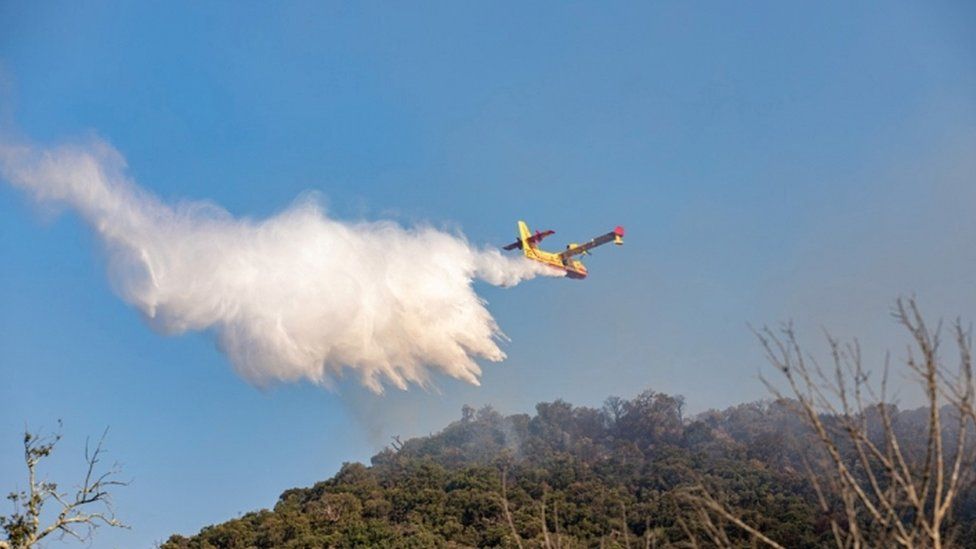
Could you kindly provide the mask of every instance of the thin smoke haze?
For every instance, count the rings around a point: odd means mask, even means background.
[[[45,149],[21,145],[0,144],[0,172],[7,181],[42,203],[68,206],[92,227],[107,251],[109,276],[120,297],[139,310],[153,328],[167,334],[207,330],[243,378],[259,386],[278,381],[307,380],[328,386],[343,370],[351,370],[375,393],[388,384],[403,389],[410,384],[428,385],[432,370],[477,385],[481,371],[476,359],[499,361],[506,358],[497,341],[504,336],[472,284],[476,278],[498,286],[510,286],[539,275],[555,275],[549,269],[519,257],[504,257],[496,250],[475,248],[462,236],[426,226],[406,227],[390,221],[348,222],[330,218],[313,198],[301,199],[283,212],[263,220],[237,219],[218,206],[204,202],[164,203],[126,176],[124,157],[108,144],[96,141],[86,144]]]

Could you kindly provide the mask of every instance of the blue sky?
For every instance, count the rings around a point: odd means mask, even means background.
[[[976,295],[976,8],[967,2],[791,3],[433,3],[408,9],[386,4],[231,4],[0,2],[0,135],[49,145],[97,135],[120,150],[139,184],[169,201],[211,199],[237,216],[261,218],[282,210],[307,190],[321,192],[333,215],[346,219],[386,219],[458,228],[479,245],[509,241],[517,218],[557,232],[556,241],[581,240],[622,223],[628,229],[626,246],[594,253],[588,281],[534,280],[509,290],[478,286],[507,335],[507,362],[486,365],[481,388],[439,378],[439,390],[372,395],[349,380],[334,393],[305,383],[258,390],[237,377],[206,334],[157,335],[111,291],[98,242],[71,212],[54,215],[6,184],[0,189],[0,490],[22,485],[18,434],[25,424],[47,428],[63,417],[66,437],[48,472],[65,480],[77,469],[84,437],[111,425],[110,448],[133,482],[118,494],[117,506],[132,530],[99,533],[95,546],[139,547],[274,503],[279,492],[331,476],[343,461],[365,460],[393,435],[427,434],[459,416],[461,404],[493,404],[507,412],[529,411],[535,402],[560,398],[596,406],[609,394],[629,396],[644,388],[685,395],[691,412],[762,398],[762,358],[747,326],[792,318],[814,342],[820,327],[863,338],[870,360],[886,347],[901,348],[886,311],[894,297],[914,293],[934,316],[975,318]]]

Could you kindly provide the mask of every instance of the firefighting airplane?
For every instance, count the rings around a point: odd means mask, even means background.
[[[615,245],[623,245],[624,228],[618,225],[613,231],[597,237],[581,245],[574,243],[569,244],[563,252],[557,253],[545,251],[538,248],[539,243],[545,238],[553,234],[553,230],[537,231],[533,235],[525,222],[520,220],[518,224],[519,236],[517,241],[503,247],[504,250],[521,249],[526,257],[565,272],[569,278],[582,279],[586,277],[588,273],[586,268],[581,261],[572,257],[582,254],[589,255],[588,250],[612,241]]]

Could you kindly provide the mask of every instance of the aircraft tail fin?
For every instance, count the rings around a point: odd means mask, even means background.
[[[504,250],[508,250],[521,249],[527,256],[530,249],[536,249],[541,241],[545,238],[555,233],[553,230],[537,231],[533,234],[525,222],[520,220],[518,223],[519,235],[516,241],[503,247]]]
[[[531,232],[525,221],[518,221],[519,234],[519,238],[522,244],[521,248],[524,252],[529,248],[533,248],[538,244],[533,241]]]

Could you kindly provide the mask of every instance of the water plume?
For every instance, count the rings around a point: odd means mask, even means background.
[[[402,389],[411,384],[428,385],[434,371],[478,385],[481,369],[476,360],[500,361],[506,357],[497,344],[503,333],[472,286],[475,279],[506,287],[541,274],[554,275],[547,268],[519,257],[502,256],[497,250],[474,247],[463,236],[424,225],[406,227],[391,221],[345,221],[331,218],[313,197],[304,197],[279,214],[260,220],[236,218],[215,204],[196,201],[168,205],[127,177],[125,159],[107,143],[96,141],[85,144],[45,148],[0,143],[0,174],[41,203],[67,205],[91,226],[107,251],[109,276],[118,295],[140,311],[153,328],[168,335],[198,330],[211,333],[238,373],[259,387],[273,382],[307,380],[326,386],[346,370],[354,372],[371,391],[381,392],[387,383]]]

